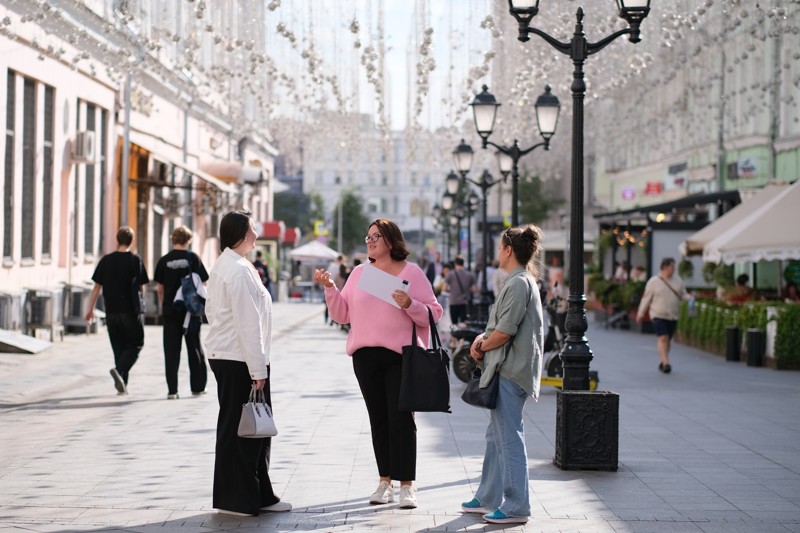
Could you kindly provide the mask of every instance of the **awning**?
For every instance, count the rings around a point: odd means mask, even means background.
[[[732,226],[706,245],[703,251],[703,258],[705,262],[726,263],[800,259],[800,195],[800,180],[791,185],[782,187],[782,190],[764,202],[736,224]]]
[[[262,223],[262,229],[259,238],[264,239],[282,240],[286,232],[285,224],[281,221],[271,221]]]
[[[223,181],[201,170],[191,168],[187,165],[163,154],[168,150],[159,150],[159,145],[163,142],[150,136],[140,132],[130,131],[130,142],[151,153],[154,158],[167,164],[172,165],[212,185],[221,191],[227,193],[234,193],[235,189]]]
[[[293,244],[297,242],[300,238],[301,234],[300,228],[296,227],[288,227],[286,229],[282,243],[285,244]]]
[[[243,165],[239,162],[221,161],[212,161],[200,164],[202,170],[226,182],[233,183],[241,182],[244,183],[251,183],[268,182],[274,194],[290,190],[288,186],[271,176],[268,170],[260,166],[248,165]]]
[[[545,252],[565,251],[569,250],[569,232],[568,228],[563,230],[543,230],[541,246]],[[592,252],[594,249],[594,241],[597,235],[590,232],[584,232],[583,252]]]
[[[787,187],[783,186],[769,186],[761,190],[750,199],[743,202],[734,208],[692,235],[685,241],[679,245],[680,253],[684,256],[701,255],[706,245],[732,227],[739,223]]]
[[[190,168],[186,165],[182,163],[174,161],[166,161],[169,163],[187,172],[212,185],[223,192],[230,193],[234,193],[235,189],[230,185],[200,170]]]
[[[741,202],[738,190],[703,194],[695,194],[686,196],[672,201],[656,204],[654,204],[618,211],[596,214],[593,218],[603,221],[611,221],[623,219],[647,218],[648,213],[668,213],[674,210],[688,208],[715,203],[728,202],[735,205]]]

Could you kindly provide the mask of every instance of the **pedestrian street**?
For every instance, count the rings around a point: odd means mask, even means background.
[[[344,354],[345,332],[324,324],[320,304],[276,303],[272,367],[272,397],[279,434],[273,441],[270,475],[280,498],[294,505],[294,511],[247,518],[219,515],[210,507],[217,405],[213,378],[205,396],[190,396],[185,356],[180,369],[180,400],[166,400],[160,326],[146,326],[146,345],[130,376],[130,395],[118,397],[108,373],[112,359],[105,331],[89,336],[72,335],[36,356],[0,354],[0,531],[231,531],[235,530],[300,531],[597,531],[601,532],[692,531],[800,531],[800,374],[750,367],[677,344],[672,348],[673,374],[658,373],[658,360],[652,336],[591,326],[587,333],[595,358],[590,366],[600,374],[600,389],[620,393],[619,472],[563,471],[553,466],[556,389],[544,388],[538,403],[529,402],[524,411],[534,517],[523,527],[488,526],[478,516],[461,514],[459,505],[473,496],[480,471],[488,413],[466,405],[458,399],[464,384],[451,377],[452,414],[418,413],[417,509],[401,510],[396,504],[370,505],[367,501],[377,479],[366,412],[348,356]]]

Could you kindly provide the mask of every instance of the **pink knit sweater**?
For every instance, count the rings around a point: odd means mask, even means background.
[[[353,270],[341,292],[335,286],[325,289],[325,296],[329,309],[330,318],[339,323],[349,323],[351,327],[346,346],[347,353],[352,356],[357,349],[364,347],[383,347],[401,354],[403,346],[411,345],[412,327],[412,319],[417,325],[418,345],[428,347],[429,321],[427,308],[431,309],[435,323],[441,318],[443,311],[441,305],[437,302],[429,281],[423,272],[417,265],[407,262],[399,277],[409,282],[409,295],[413,300],[408,309],[400,309],[359,289],[358,285],[364,265],[359,265]]]

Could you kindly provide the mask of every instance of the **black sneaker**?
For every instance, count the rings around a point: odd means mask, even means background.
[[[123,379],[119,373],[115,368],[111,368],[109,372],[113,379],[115,387],[119,394],[123,394],[127,393],[126,385]]]
[[[667,365],[664,365],[663,371],[665,374],[669,374],[671,371],[671,365],[669,364],[665,364]]]

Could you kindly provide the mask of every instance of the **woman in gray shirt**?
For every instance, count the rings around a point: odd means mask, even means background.
[[[482,386],[486,385],[499,368],[499,389],[496,408],[491,411],[490,422],[486,434],[486,447],[480,483],[473,499],[461,505],[464,512],[482,514],[485,521],[492,523],[526,523],[531,515],[528,481],[528,467],[523,424],[523,407],[530,396],[538,399],[542,367],[543,337],[542,307],[535,281],[537,273],[533,261],[540,249],[541,231],[533,225],[507,229],[501,236],[498,253],[500,267],[509,274],[493,307],[485,333],[477,337],[471,347],[471,356],[483,365]],[[504,360],[506,345],[509,341],[512,345]]]

